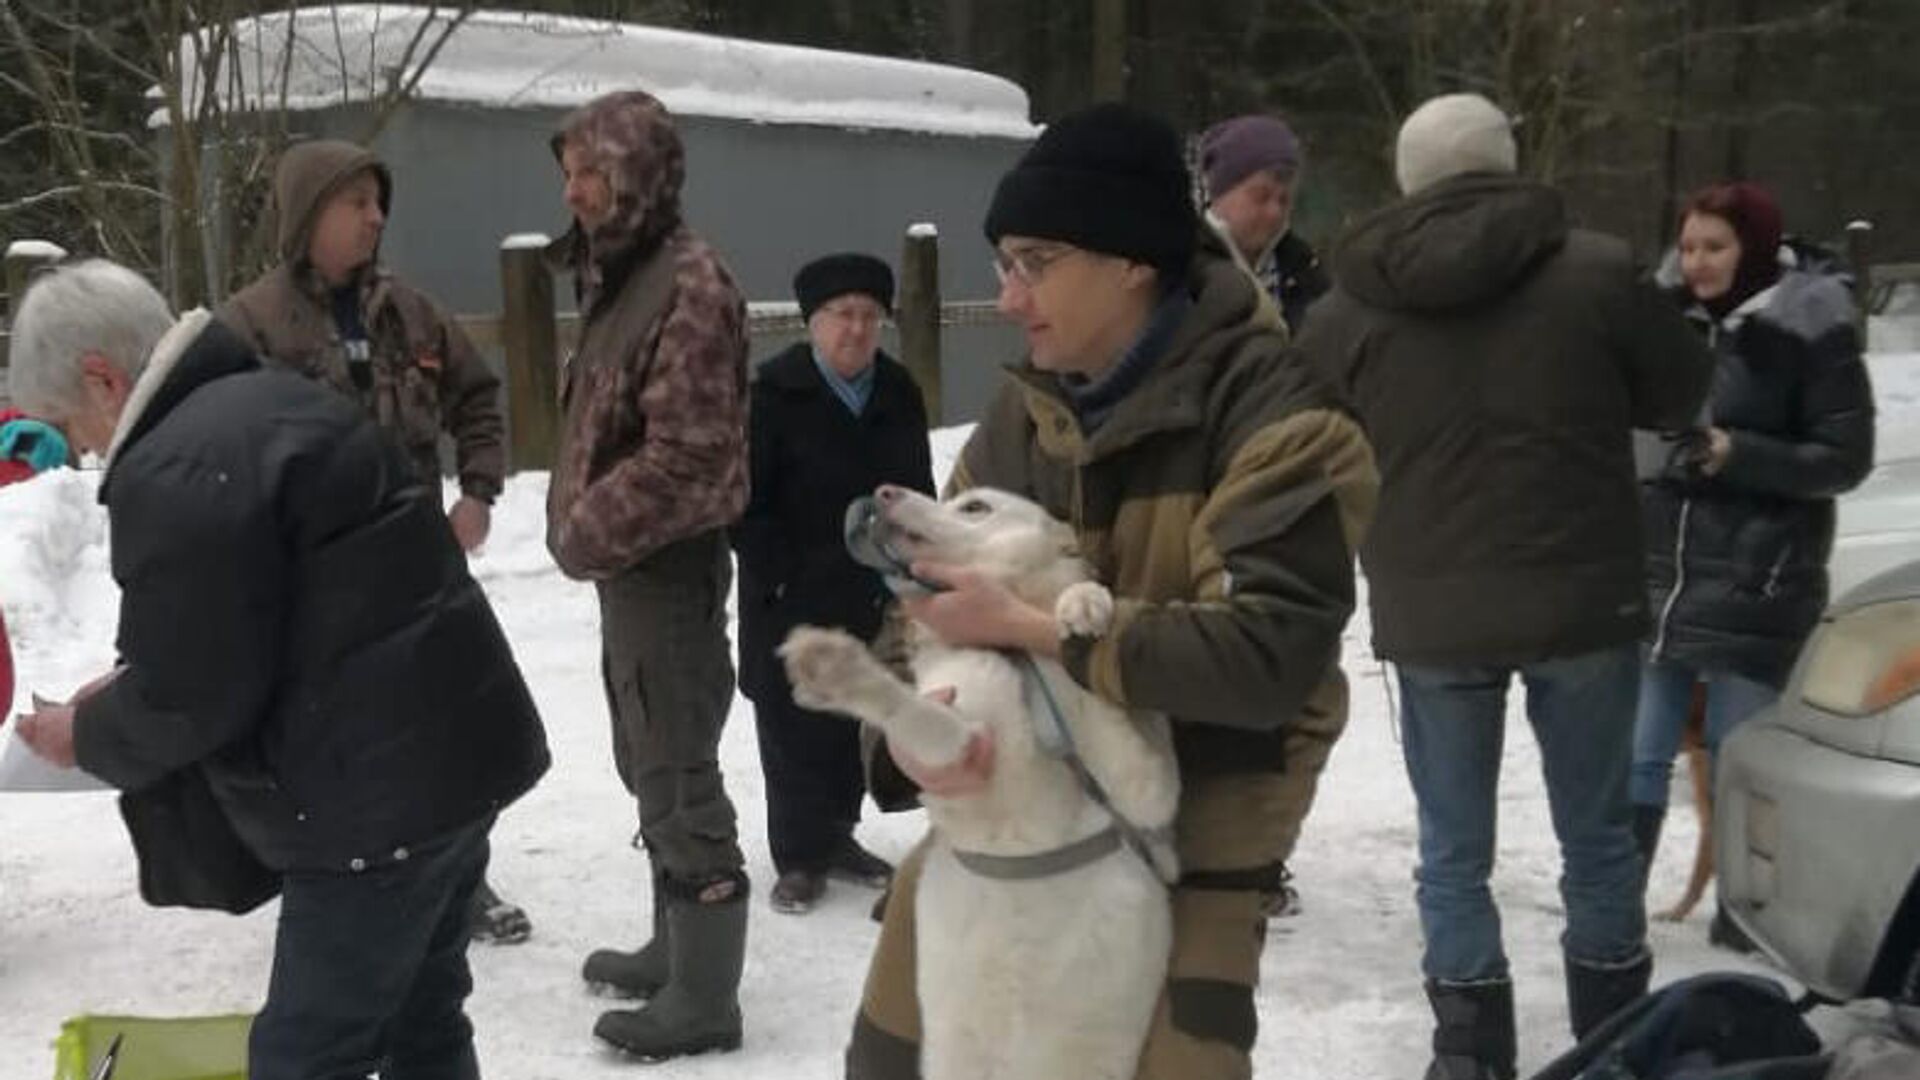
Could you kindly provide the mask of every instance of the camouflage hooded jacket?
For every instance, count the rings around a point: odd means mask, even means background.
[[[360,310],[370,344],[370,379],[364,387],[355,383],[333,314],[330,289],[308,262],[309,241],[321,212],[331,196],[356,175],[371,170],[379,180],[383,212],[390,203],[392,185],[388,170],[373,153],[351,143],[323,140],[297,144],[283,155],[274,178],[281,263],[229,299],[218,315],[270,363],[322,381],[359,402],[402,443],[421,478],[436,481],[440,475],[439,437],[443,429],[453,437],[462,492],[489,502],[500,492],[505,469],[504,428],[497,378],[455,322],[431,300],[394,277],[376,261],[363,268],[358,279]]]
[[[548,548],[563,571],[576,579],[616,577],[672,542],[733,522],[747,503],[747,344],[744,300],[715,251],[682,223],[679,205],[685,153],[670,116],[655,98],[636,91],[605,95],[572,114],[552,143],[557,158],[567,144],[583,148],[611,185],[615,207],[607,221],[588,231],[578,225],[549,250],[573,268],[582,320],[579,343],[562,374],[563,424],[548,496]]]

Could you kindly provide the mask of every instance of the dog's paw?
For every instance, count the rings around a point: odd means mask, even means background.
[[[843,631],[801,625],[792,631],[778,650],[793,688],[793,700],[809,709],[845,711],[845,706],[856,696],[856,688],[876,664],[864,644]]]
[[[1056,601],[1054,612],[1056,619],[1067,636],[1086,637],[1101,637],[1110,629],[1114,610],[1114,602],[1111,592],[1105,587],[1095,582],[1080,582],[1070,586],[1062,592]]]

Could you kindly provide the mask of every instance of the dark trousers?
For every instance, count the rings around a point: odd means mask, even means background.
[[[490,817],[361,873],[293,872],[285,876],[268,999],[252,1027],[249,1055],[250,1080],[363,1080],[377,1069],[383,1080],[477,1080],[479,1073],[464,1003],[472,987],[466,952],[469,940],[468,900],[486,870]]]
[[[636,798],[641,836],[657,873],[693,890],[716,880],[740,875],[744,862],[737,840],[736,812],[725,790],[717,750],[733,696],[734,673],[726,627],[726,600],[731,581],[731,563],[723,532],[715,529],[666,546],[621,576],[597,583],[602,617],[603,677],[609,702],[614,760],[623,783]]]
[[[758,747],[765,779],[768,835],[772,859],[779,873],[795,870],[822,872],[836,849],[851,838],[865,788],[858,723],[850,718],[804,709],[783,696],[755,704]]]

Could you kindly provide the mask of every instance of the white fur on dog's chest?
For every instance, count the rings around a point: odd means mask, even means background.
[[[1150,1023],[1171,945],[1171,914],[1165,888],[1140,859],[1124,849],[1064,874],[1013,882],[984,878],[962,867],[943,838],[930,848],[916,895],[918,987],[925,1033],[922,1067],[925,1080],[1127,1080],[1134,1075],[1142,1035]]]

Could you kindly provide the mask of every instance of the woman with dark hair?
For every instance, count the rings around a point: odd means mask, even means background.
[[[1849,289],[1840,278],[1795,267],[1782,253],[1782,215],[1773,195],[1754,183],[1712,185],[1691,197],[1682,215],[1673,294],[1719,358],[1711,390],[1693,429],[1664,436],[1665,452],[1642,486],[1649,584],[1656,621],[1643,666],[1631,787],[1636,835],[1644,862],[1651,864],[1668,800],[1669,775],[1696,683],[1706,692],[1706,744],[1711,754],[1731,729],[1774,701],[1828,599],[1826,565],[1834,534],[1834,497],[1858,484],[1872,466],[1873,402]],[[1710,936],[1718,944],[1738,944],[1724,913],[1716,915]]]

